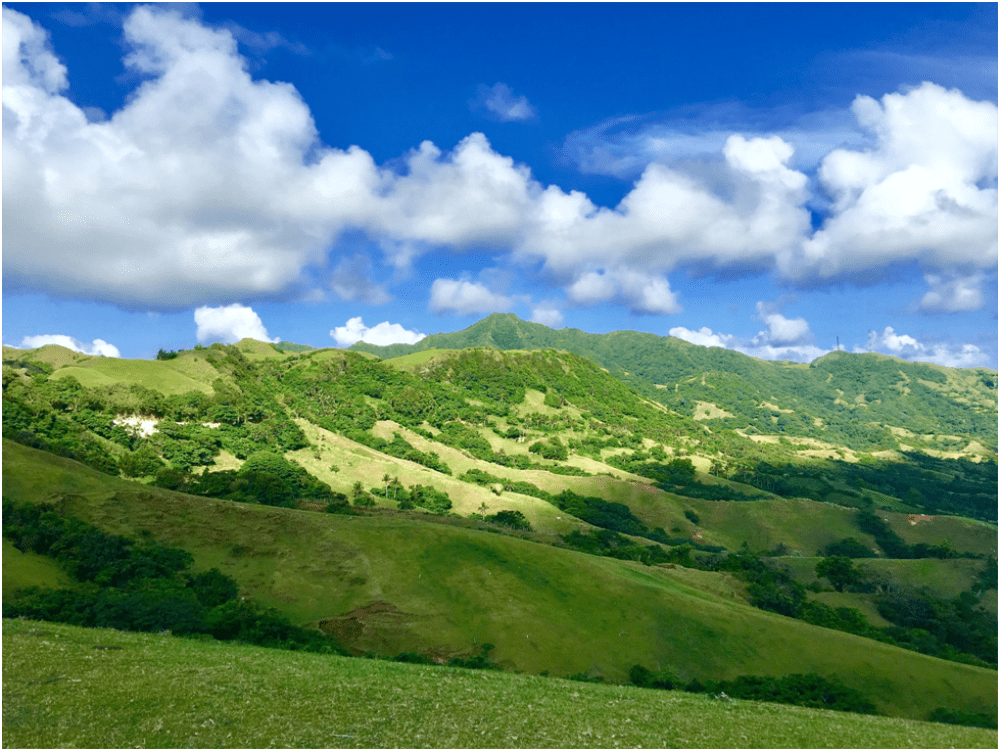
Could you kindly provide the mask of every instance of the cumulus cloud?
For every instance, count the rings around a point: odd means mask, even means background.
[[[930,289],[921,300],[919,309],[926,312],[940,312],[949,313],[979,310],[983,305],[983,298],[981,286],[985,278],[981,271],[967,276],[952,274],[926,274],[925,279]]]
[[[133,308],[169,310],[191,306],[208,297],[225,301],[301,294],[304,269],[326,266],[328,250],[346,228],[362,230],[382,243],[391,262],[403,267],[427,247],[510,246],[516,241],[537,189],[527,168],[495,152],[482,134],[471,134],[446,154],[428,141],[387,168],[379,168],[363,148],[333,149],[320,144],[310,111],[292,85],[252,80],[231,30],[209,28],[168,9],[140,5],[124,21],[125,67],[146,78],[123,107],[102,122],[93,122],[65,96],[67,71],[51,51],[46,31],[22,14],[4,7],[4,177],[5,281],[10,289],[33,289],[66,296],[82,296]],[[334,271],[334,289],[346,300],[384,301],[386,290],[360,283],[352,257]]]
[[[215,307],[203,306],[195,310],[194,319],[197,326],[196,337],[201,344],[216,342],[231,344],[239,341],[244,338],[249,338],[264,342],[278,343],[281,337],[271,339],[260,318],[250,307],[239,304],[232,305]]]
[[[684,327],[675,327],[668,330],[670,335],[701,346],[712,347],[720,347],[736,351],[749,356],[765,360],[784,360],[807,363],[830,352],[811,344],[792,344],[773,342],[768,339],[767,332],[761,332],[755,337],[749,339],[713,331],[706,326],[696,330],[691,330]]]
[[[440,314],[451,312],[462,314],[477,314],[497,312],[507,312],[513,308],[514,302],[512,298],[492,293],[483,283],[439,278],[432,285],[429,307],[432,312]]]
[[[566,193],[556,186],[550,186],[541,194],[532,229],[519,250],[522,256],[541,257],[547,270],[558,278],[579,275],[579,269],[625,269],[649,275],[665,273],[685,263],[706,264],[722,268],[752,263],[763,269],[770,267],[776,250],[796,248],[809,227],[809,214],[801,205],[805,197],[806,176],[785,166],[794,150],[780,138],[750,139],[731,135],[723,149],[723,160],[713,167],[713,174],[691,174],[656,163],[648,166],[632,190],[615,209],[598,208],[581,192]]]
[[[372,327],[365,327],[361,316],[349,319],[344,326],[334,328],[330,333],[339,347],[346,348],[360,341],[379,346],[387,346],[393,344],[415,344],[427,336],[419,332],[405,329],[401,324],[385,321]]]
[[[997,106],[930,83],[877,100],[858,96],[853,106],[855,140],[834,141],[844,124],[830,115],[823,138],[801,139],[793,132],[649,131],[632,144],[648,160],[628,194],[614,207],[598,207],[582,192],[541,185],[527,167],[495,151],[482,133],[472,133],[447,152],[428,141],[382,167],[363,148],[333,149],[320,142],[310,110],[293,85],[252,79],[237,38],[260,49],[288,43],[277,36],[248,37],[244,30],[209,27],[170,8],[138,5],[123,22],[124,65],[140,84],[119,110],[106,114],[84,111],[67,98],[67,70],[51,50],[46,30],[19,12],[3,8],[3,184],[4,270],[7,289],[92,299],[132,309],[178,310],[212,300],[223,303],[271,298],[300,299],[315,278],[326,278],[340,299],[378,303],[390,297],[352,252],[339,258],[338,241],[345,231],[361,232],[381,249],[387,263],[402,274],[424,252],[494,249],[535,270],[574,305],[619,304],[636,313],[671,314],[681,309],[667,276],[681,267],[700,273],[771,273],[803,287],[846,279],[871,284],[890,265],[918,262],[931,286],[920,307],[927,312],[970,310],[978,304],[976,274],[995,267],[997,255]],[[513,301],[474,283],[443,279],[431,291],[432,310],[459,312],[509,310]],[[517,120],[535,116],[528,100],[501,83],[482,90],[481,105],[496,118]],[[828,149],[812,185],[801,166]],[[809,209],[821,192],[825,218],[815,231]],[[627,146],[607,159],[630,160]],[[621,167],[635,175],[635,160]]]
[[[640,314],[675,314],[682,311],[682,307],[672,291],[666,278],[626,268],[620,268],[602,272],[590,271],[579,276],[566,290],[569,299],[572,303],[583,306],[587,306],[610,301],[625,305],[632,312]]]
[[[553,305],[543,303],[533,308],[532,311],[531,321],[542,324],[551,328],[561,328],[564,321],[563,312]]]
[[[670,328],[668,334],[697,345],[730,349],[756,358],[768,360],[787,360],[799,362],[809,362],[831,351],[816,347],[813,343],[815,339],[806,320],[802,318],[790,319],[783,316],[776,302],[759,301],[756,305],[755,319],[764,323],[765,329],[752,338],[745,338],[713,331],[706,326],[694,331],[683,327]]]
[[[765,324],[765,330],[758,333],[753,342],[759,345],[788,346],[810,344],[815,340],[808,323],[804,318],[788,319],[781,315],[776,304],[762,301],[756,304],[757,318]]]
[[[980,367],[990,367],[990,357],[975,345],[968,343],[939,342],[935,343],[923,343],[908,334],[897,334],[893,327],[888,326],[882,331],[869,330],[867,343],[864,348],[854,347],[854,352],[878,352],[909,360],[935,363],[943,366],[959,368]]]
[[[880,102],[868,96],[858,96],[851,107],[860,125],[875,136],[876,146],[865,151],[838,149],[825,156],[819,171],[820,183],[833,199],[832,214],[799,251],[778,253],[780,272],[792,279],[841,277],[864,269],[879,268],[897,262],[916,260],[932,270],[962,266],[984,269],[997,265],[997,106],[990,102],[973,102],[960,92],[925,83],[909,92],[886,94]]]
[[[94,339],[89,345],[66,335],[37,335],[37,336],[25,336],[20,347],[24,348],[33,349],[52,344],[58,345],[84,354],[118,358],[120,353],[117,347],[101,339]]]
[[[516,96],[508,85],[499,82],[491,86],[479,85],[477,92],[477,99],[471,103],[474,109],[485,109],[492,118],[504,122],[530,120],[537,116],[537,112],[525,96]]]

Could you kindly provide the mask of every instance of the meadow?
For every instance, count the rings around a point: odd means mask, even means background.
[[[176,748],[258,748],[281,747],[332,748],[568,748],[996,748],[997,731],[892,718],[858,715],[625,686],[598,685],[545,677],[297,653],[158,635],[80,628],[41,622],[3,620],[3,716],[5,747]]]

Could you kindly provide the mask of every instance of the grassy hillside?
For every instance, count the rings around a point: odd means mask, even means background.
[[[5,744],[14,747],[192,747],[249,748],[277,747],[602,748],[825,747],[996,748],[996,731],[740,701],[720,701],[702,695],[570,682],[557,679],[302,654],[160,636],[4,620],[3,720]]]
[[[145,529],[160,543],[185,547],[194,555],[196,569],[218,568],[237,579],[244,593],[291,616],[296,622],[326,629],[354,649],[389,656],[401,651],[418,651],[446,657],[475,654],[483,643],[496,644],[493,656],[505,669],[556,675],[590,673],[618,683],[637,662],[655,669],[669,668],[684,680],[815,672],[862,691],[886,714],[921,719],[938,707],[992,713],[996,700],[996,672],[948,662],[764,612],[745,605],[727,575],[599,558],[506,535],[403,518],[329,515],[193,497],[110,478],[67,460],[8,443],[4,451],[4,497],[15,501],[52,502],[65,512],[117,534],[140,537]]]

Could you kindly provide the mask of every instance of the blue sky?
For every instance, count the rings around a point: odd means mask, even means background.
[[[361,338],[379,345],[462,328],[494,311],[597,333],[632,328],[758,356],[807,362],[837,346],[962,367],[997,367],[997,10],[995,4],[251,4],[163,5],[13,4],[4,6],[3,343],[16,347],[59,342],[83,351],[128,357],[246,337],[343,347]]]

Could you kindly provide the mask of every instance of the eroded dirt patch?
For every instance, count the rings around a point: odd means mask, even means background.
[[[331,635],[343,644],[352,647],[362,641],[369,644],[373,641],[381,641],[380,636],[398,632],[409,624],[419,620],[421,616],[401,611],[393,604],[382,601],[376,601],[347,613],[336,615],[319,621],[319,629]]]

